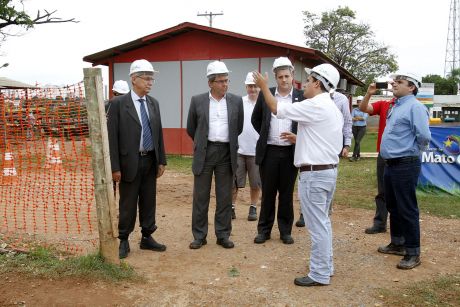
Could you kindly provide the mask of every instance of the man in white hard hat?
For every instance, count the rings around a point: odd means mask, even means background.
[[[352,130],[353,135],[355,142],[354,148],[353,150],[353,154],[350,160],[352,162],[360,160],[360,144],[366,132],[368,114],[364,112],[360,111],[359,106],[362,100],[363,100],[363,96],[357,96],[357,107],[353,109],[351,114],[353,123]]]
[[[342,137],[343,117],[330,96],[329,91],[336,88],[339,78],[339,74],[336,68],[329,64],[322,64],[310,69],[305,69],[308,75],[303,94],[306,100],[293,104],[280,104],[270,91],[267,85],[267,78],[255,71],[254,75],[256,84],[260,87],[265,99],[266,104],[272,113],[279,118],[289,118],[293,121],[298,122],[298,128],[294,162],[295,166],[300,170],[298,189],[301,207],[311,239],[310,270],[307,276],[295,278],[294,283],[300,286],[312,286],[329,285],[330,277],[334,274],[332,244],[332,230],[329,215],[329,208],[335,191],[339,158],[337,154],[342,148]]]
[[[127,82],[123,80],[118,80],[113,83],[112,91],[113,97],[120,96],[128,93],[129,91],[129,86]],[[108,114],[111,104],[111,100],[109,100],[105,106],[106,115],[107,114]]]
[[[243,97],[244,121],[243,132],[239,135],[238,140],[239,147],[238,148],[237,168],[234,191],[232,201],[232,219],[236,218],[235,211],[235,205],[238,193],[238,189],[246,187],[246,175],[249,179],[251,204],[249,205],[248,221],[257,221],[257,203],[260,197],[261,183],[258,165],[255,162],[255,157],[256,145],[259,135],[254,129],[251,123],[251,118],[260,89],[255,85],[251,71],[246,76],[245,84],[247,95]]]
[[[254,240],[255,244],[261,244],[270,239],[276,213],[277,221],[281,241],[285,244],[294,244],[291,233],[294,219],[293,200],[293,192],[298,170],[294,165],[295,135],[297,131],[297,123],[289,118],[277,118],[265,104],[265,95],[259,95],[251,120],[254,128],[260,135],[256,147],[256,162],[259,166],[262,183],[262,194],[261,207],[257,229],[258,233]],[[299,101],[303,100],[303,91],[293,88],[294,68],[290,60],[286,57],[278,57],[273,64],[273,71],[277,85],[276,87],[270,88],[270,92],[275,96],[279,104],[290,105]],[[276,211],[276,201],[278,193],[278,207]]]
[[[157,242],[153,239],[152,234],[157,228],[155,217],[156,207],[156,188],[157,178],[163,175],[166,165],[166,161],[159,104],[156,99],[148,95],[154,82],[154,73],[156,72],[150,62],[143,59],[134,61],[130,67],[130,75],[132,90],[127,94],[113,98],[108,116],[108,126],[110,154],[112,170],[112,177],[115,182],[119,182],[120,197],[119,204],[119,237],[120,241],[119,252],[120,259],[127,257],[130,251],[128,237],[133,230],[136,222],[137,206],[139,206],[139,218],[142,236],[140,243],[140,249],[159,251],[166,251],[166,246]]]
[[[396,98],[395,104],[388,113],[386,125],[381,142],[380,153],[385,162],[384,177],[385,200],[390,216],[390,230],[391,240],[389,244],[378,248],[381,253],[404,256],[396,266],[400,269],[411,269],[421,264],[420,257],[420,235],[419,212],[416,194],[416,189],[421,167],[420,154],[427,146],[431,138],[429,127],[429,113],[426,107],[418,101],[415,97],[421,85],[421,79],[416,75],[409,73],[397,73],[390,76],[393,94]],[[365,99],[369,100],[371,95],[375,92],[375,84],[370,84]]]
[[[187,132],[194,142],[194,151],[192,167],[194,178],[192,219],[192,231],[194,239],[188,246],[192,249],[198,249],[207,244],[208,222],[208,214],[212,179],[214,173],[216,192],[216,208],[214,220],[214,226],[218,244],[225,248],[234,248],[234,243],[229,239],[232,228],[231,222],[232,216],[232,190],[234,177],[237,167],[238,135],[242,132],[244,119],[242,97],[228,93],[229,79],[229,71],[224,63],[220,61],[213,61],[207,67],[207,78],[210,91],[192,97],[187,122]]]

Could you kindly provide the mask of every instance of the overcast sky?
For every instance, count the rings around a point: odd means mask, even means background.
[[[302,11],[307,10],[316,14],[347,5],[357,13],[357,20],[370,24],[375,34],[376,40],[390,46],[391,51],[396,55],[401,70],[421,75],[434,74],[443,75],[450,4],[450,0],[429,1],[425,0],[414,1],[394,0],[379,1],[361,0],[330,0],[314,1],[304,0],[278,1],[266,0],[262,1],[172,0],[159,1],[147,0],[82,0],[76,1],[54,0],[24,0],[26,10],[34,17],[38,9],[57,10],[56,17],[69,18],[75,17],[80,23],[38,25],[20,37],[11,37],[2,43],[0,65],[7,62],[10,66],[0,69],[0,76],[6,77],[32,84],[73,84],[83,80],[83,67],[90,67],[89,63],[82,62],[83,57],[177,25],[183,22],[191,22],[203,25],[210,25],[206,18],[197,16],[198,12],[223,12],[224,16],[216,16],[213,21],[213,27],[257,37],[288,43],[305,47],[303,31],[304,24]],[[103,69],[103,77],[107,83],[107,70]]]

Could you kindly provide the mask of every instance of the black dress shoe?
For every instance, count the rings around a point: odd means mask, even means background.
[[[303,214],[302,215],[301,213],[299,218],[297,222],[296,220],[295,226],[298,227],[305,227],[305,223],[304,219]]]
[[[150,236],[148,237],[142,237],[140,244],[140,249],[156,251],[162,252],[166,250],[166,246],[157,242]]]
[[[293,244],[294,242],[294,241],[291,235],[285,235],[281,236],[281,239],[284,244]]]
[[[310,278],[311,277],[306,276],[304,277],[295,278],[294,282],[295,284],[295,285],[308,287],[313,286],[326,286],[326,284],[323,284],[315,281]]]
[[[400,269],[411,269],[421,264],[421,261],[419,256],[415,255],[411,256],[409,255],[405,255],[401,261],[397,264],[397,268]]]
[[[119,251],[119,258],[122,259],[126,258],[128,255],[130,251],[130,248],[129,243],[127,239],[126,240],[122,239],[124,240],[120,240]]]
[[[270,239],[270,234],[264,234],[260,233],[255,237],[254,242],[254,243],[259,244],[261,244],[265,242],[265,241]]]
[[[391,254],[403,256],[406,255],[406,251],[404,246],[400,245],[396,245],[392,243],[391,243],[386,246],[382,246],[378,248],[378,252],[386,254]]]
[[[198,249],[207,244],[207,240],[205,239],[196,239],[190,243],[189,248],[192,249]]]
[[[235,207],[232,207],[232,220],[237,218],[236,217]]]
[[[219,238],[221,239],[217,239],[216,244],[220,245],[225,248],[230,249],[228,248],[232,248],[234,247],[234,243],[230,240],[227,238]]]
[[[381,228],[374,226],[371,227],[367,228],[366,227],[365,232],[366,234],[370,234],[385,233],[386,231],[386,229],[385,228]]]

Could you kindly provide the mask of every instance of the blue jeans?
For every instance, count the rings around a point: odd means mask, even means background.
[[[314,281],[324,284],[329,284],[334,270],[333,263],[332,238],[332,231],[331,222],[329,216],[329,209],[332,201],[336,186],[337,172],[337,168],[320,171],[308,171],[300,172],[298,188],[299,197],[301,204],[301,209],[304,216],[305,222],[311,238],[310,267],[310,271],[308,275]]]
[[[416,188],[421,166],[420,160],[414,160],[416,161],[404,162],[393,165],[385,164],[384,179],[385,199],[388,211],[390,214],[390,227],[391,241],[393,244],[405,246],[407,255],[420,255],[420,235],[419,212],[416,196]]]

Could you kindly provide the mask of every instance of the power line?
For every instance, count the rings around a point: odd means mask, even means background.
[[[213,16],[224,15],[222,11],[220,13],[216,13],[210,12],[205,11],[205,13],[197,13],[197,16],[203,16],[207,18],[208,18],[209,22],[209,26],[212,27],[212,24]]]

